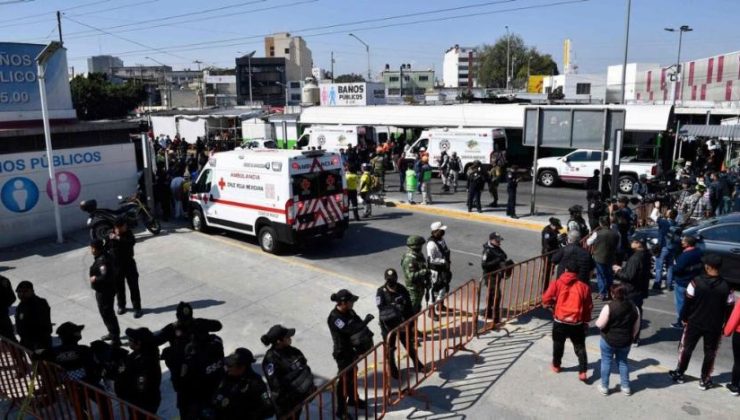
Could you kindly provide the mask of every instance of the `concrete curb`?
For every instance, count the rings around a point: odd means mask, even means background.
[[[451,218],[503,225],[515,228],[529,230],[539,232],[549,223],[545,222],[538,222],[484,214],[476,213],[469,213],[464,211],[437,207],[432,205],[427,205],[419,204],[413,205],[403,202],[390,200],[386,200],[386,206],[393,207],[416,212],[442,216]]]

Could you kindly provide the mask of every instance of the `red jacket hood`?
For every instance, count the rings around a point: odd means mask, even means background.
[[[577,273],[568,272],[564,272],[558,279],[558,281],[562,281],[564,284],[569,285],[573,283],[578,280],[577,275]]]

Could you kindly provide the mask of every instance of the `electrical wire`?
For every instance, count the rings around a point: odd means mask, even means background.
[[[24,20],[52,14],[56,14],[57,10],[51,10],[53,11],[48,11],[9,19],[0,20],[0,23],[11,22],[16,22],[20,20]],[[86,3],[75,6],[64,8],[64,11],[74,10],[78,9],[92,6],[113,1],[111,0],[98,0]]]
[[[120,6],[98,10],[89,11],[87,12],[74,14],[75,17],[92,15],[96,13],[113,11],[146,4],[153,3],[160,1],[161,0],[146,0]],[[28,22],[18,22],[5,25],[0,25],[0,29],[21,26],[26,26],[38,23],[50,22],[56,20],[55,12],[50,12],[48,17],[46,18]],[[64,12],[66,13],[66,9]]]

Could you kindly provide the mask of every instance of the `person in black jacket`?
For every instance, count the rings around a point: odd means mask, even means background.
[[[384,274],[385,284],[376,291],[376,305],[379,311],[379,318],[382,337],[388,345],[388,360],[391,376],[395,379],[399,379],[399,372],[395,356],[397,341],[395,333],[389,334],[393,330],[407,320],[413,317],[414,313],[409,292],[403,285],[399,284],[397,272],[391,268],[387,268]],[[424,366],[418,358],[416,350],[416,327],[415,323],[399,331],[398,339],[406,349],[408,358],[406,363],[407,367],[410,359],[416,369],[420,369]]]
[[[223,326],[220,321],[193,317],[193,307],[187,302],[179,302],[176,311],[176,321],[167,325],[155,334],[154,343],[158,346],[168,343],[168,347],[163,350],[161,356],[170,372],[170,377],[173,388],[177,394],[177,403],[178,409],[182,414],[186,409],[186,393],[179,392],[184,388],[182,379],[178,373],[182,371],[186,355],[186,349],[196,329],[208,332],[219,332]]]
[[[292,414],[294,418],[300,418],[301,407],[297,407],[316,389],[314,382],[314,377],[305,357],[301,351],[292,345],[292,338],[295,333],[295,329],[287,328],[278,324],[271,327],[267,333],[261,337],[261,342],[265,345],[270,347],[265,354],[262,363],[262,367],[269,386],[272,400],[275,404],[278,419]]]
[[[567,245],[555,252],[552,257],[551,262],[558,265],[555,278],[559,278],[565,271],[565,267],[569,261],[574,261],[577,268],[577,278],[585,283],[590,284],[591,274],[595,266],[594,262],[589,253],[580,245],[581,237],[579,232],[575,230],[567,233]],[[547,283],[544,289],[546,290],[548,286]],[[549,281],[548,277],[545,281]]]
[[[498,324],[500,320],[500,312],[501,292],[502,294],[501,286],[504,276],[500,273],[496,275],[491,274],[510,265],[506,254],[501,247],[502,236],[495,232],[489,234],[489,241],[483,244],[482,260],[481,264],[485,283],[484,287],[488,287],[487,303],[485,317],[493,319],[494,324]]]
[[[125,332],[129,340],[129,345],[132,350],[126,357],[123,364],[119,370],[115,385],[116,394],[122,399],[151,413],[156,414],[161,401],[160,385],[162,376],[159,358],[159,350],[154,341],[154,334],[147,328],[140,328],[134,329],[128,328]]]
[[[548,225],[544,227],[541,233],[541,241],[542,245],[541,254],[546,254],[556,250],[560,249],[561,239],[562,237],[560,231],[562,229],[562,225],[560,219],[554,217],[550,217]]]
[[[251,366],[256,361],[251,351],[245,348],[237,348],[233,353],[225,358],[226,373],[213,397],[210,408],[204,418],[218,420],[263,420],[271,417],[276,413],[269,392],[261,376],[254,371]]]
[[[679,384],[684,382],[684,373],[687,369],[694,349],[701,338],[704,342],[704,358],[701,370],[699,389],[706,390],[713,386],[711,375],[720,341],[723,326],[734,305],[735,297],[727,282],[720,275],[722,260],[721,256],[714,254],[709,254],[702,257],[705,273],[691,281],[686,290],[686,300],[680,315],[680,319],[684,326],[684,330],[679,346],[678,364],[676,369],[669,372],[672,379]]]
[[[114,345],[120,346],[120,327],[114,310],[115,288],[115,272],[111,257],[106,251],[102,240],[96,239],[91,242],[90,246],[91,252],[95,259],[89,270],[89,279],[92,287],[95,291],[95,296],[99,312],[108,331],[109,332],[100,339],[107,341],[111,341]]]
[[[22,281],[16,286],[16,291],[19,301],[15,314],[15,326],[21,345],[32,351],[41,350],[45,350],[51,348],[51,342],[52,324],[50,314],[50,308],[46,300],[35,295],[33,284],[29,281]]]
[[[342,371],[349,366],[362,355],[373,347],[372,333],[367,326],[375,317],[369,313],[363,320],[353,309],[354,304],[359,298],[346,289],[342,289],[331,295],[331,301],[336,303],[327,320],[333,343],[333,356],[337,364],[338,372]],[[355,390],[356,369],[343,373],[336,386],[337,416],[344,419],[349,416],[347,409],[347,402],[359,409],[365,409],[367,405],[366,401],[360,399]]]
[[[138,318],[142,317],[141,300],[139,286],[139,275],[134,257],[134,248],[136,241],[134,234],[129,229],[125,218],[118,218],[115,223],[113,232],[110,233],[109,242],[110,251],[115,267],[116,298],[118,309],[118,314],[121,315],[126,312],[126,285],[128,282],[134,313],[134,318]]]
[[[16,298],[10,280],[0,274],[0,336],[12,341],[16,341],[13,325],[9,315],[9,309],[16,300]]]
[[[192,332],[190,341],[185,347],[182,368],[180,372],[170,374],[179,376],[180,386],[178,392],[178,398],[181,403],[180,416],[181,420],[199,420],[202,412],[209,407],[211,400],[225,373],[224,368],[224,352],[221,338],[195,326]]]
[[[480,214],[482,212],[481,201],[481,194],[486,182],[485,176],[481,166],[481,162],[476,160],[473,163],[467,173],[467,204],[468,212],[471,212],[474,206]]]
[[[625,286],[627,299],[633,302],[640,312],[640,321],[642,324],[643,312],[642,308],[644,299],[648,297],[649,292],[650,272],[650,261],[651,257],[646,248],[645,242],[637,238],[633,238],[630,245],[633,253],[622,266],[614,266],[615,278]],[[639,330],[633,344],[637,346],[639,343],[640,334]]]

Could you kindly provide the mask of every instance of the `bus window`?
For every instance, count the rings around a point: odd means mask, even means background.
[[[301,149],[309,144],[310,134],[308,133],[304,133],[298,140],[296,144],[296,146],[300,149]]]

